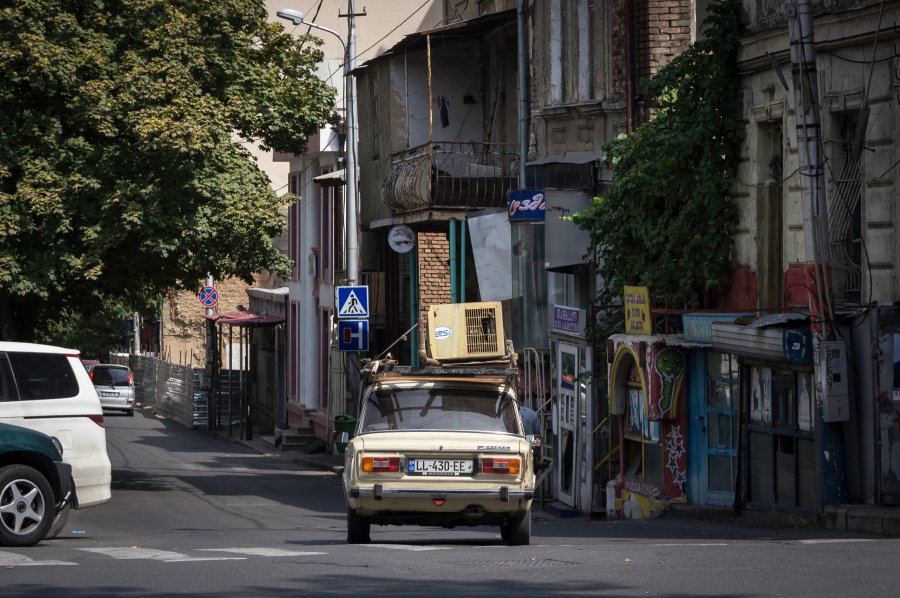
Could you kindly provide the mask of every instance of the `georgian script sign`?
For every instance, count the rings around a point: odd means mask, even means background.
[[[513,190],[508,193],[507,204],[508,202],[508,213],[510,221],[543,221],[545,214],[545,200],[543,190]]]

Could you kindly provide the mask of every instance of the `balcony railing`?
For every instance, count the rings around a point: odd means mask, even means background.
[[[515,146],[511,144],[491,144],[479,142],[434,142],[415,147],[393,156],[391,168],[384,182],[382,196],[384,202],[394,214],[412,212],[424,209],[476,209],[490,207],[505,207],[507,191],[516,188],[518,183],[515,170],[517,155]]]

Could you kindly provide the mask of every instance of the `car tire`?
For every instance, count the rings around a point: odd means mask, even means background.
[[[353,510],[348,508],[347,511],[347,544],[367,544],[371,542],[370,533],[371,522],[368,518],[357,515]]]
[[[0,468],[0,544],[17,547],[32,546],[44,539],[53,521],[54,497],[50,484],[39,471],[26,465],[16,464]]]
[[[67,504],[54,518],[53,522],[45,538],[46,539],[52,539],[57,537],[61,533],[67,522],[71,508],[71,504]]]
[[[523,514],[509,517],[508,524],[501,526],[501,537],[511,546],[530,545],[531,526],[532,522],[530,509]]]
[[[132,417],[134,416],[134,409],[132,408],[130,409],[128,409],[126,413],[127,416]]]

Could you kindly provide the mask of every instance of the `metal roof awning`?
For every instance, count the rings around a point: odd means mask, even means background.
[[[426,45],[426,39],[430,37],[440,40],[444,44],[459,41],[482,38],[485,34],[497,27],[514,23],[516,18],[516,10],[515,8],[479,16],[465,21],[461,21],[426,30],[420,31],[407,35],[393,46],[380,55],[367,61],[359,66],[350,74],[357,75],[372,63],[389,56],[400,55],[405,52],[424,49]]]
[[[555,163],[585,164],[606,158],[604,151],[580,151],[578,152],[566,152],[558,154],[547,154],[525,163],[526,166],[534,166]]]
[[[261,327],[272,326],[285,322],[283,317],[267,314],[263,314],[247,311],[234,311],[207,316],[207,318],[220,325],[225,324],[233,326]]]
[[[323,186],[340,186],[345,184],[345,169],[340,169],[314,177],[313,181]]]

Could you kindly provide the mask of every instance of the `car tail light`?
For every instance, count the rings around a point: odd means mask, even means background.
[[[104,418],[102,414],[95,414],[93,415],[88,415],[87,417],[92,421],[98,425],[102,427],[104,427]]]
[[[503,474],[516,475],[520,473],[521,463],[519,457],[513,458],[482,458],[482,473],[489,474]]]
[[[400,457],[364,457],[362,460],[362,471],[366,473],[381,472],[400,472]]]
[[[92,381],[94,380],[94,375],[95,373],[93,369],[89,371],[89,376]]]
[[[128,375],[128,384],[129,386],[133,386],[133,381],[132,374],[129,370]]]

